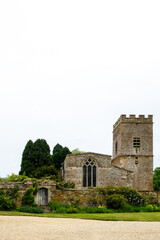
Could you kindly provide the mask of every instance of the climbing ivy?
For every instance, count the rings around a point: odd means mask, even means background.
[[[0,210],[12,210],[16,208],[16,201],[18,197],[19,186],[16,185],[13,189],[1,189],[0,192]]]
[[[22,205],[25,206],[33,206],[37,205],[35,203],[35,197],[38,191],[37,181],[33,179],[32,181],[33,183],[33,187],[26,190],[22,198]]]

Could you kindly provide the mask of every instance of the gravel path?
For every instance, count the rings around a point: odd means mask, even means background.
[[[90,239],[95,240],[102,240],[106,239],[111,240],[160,240],[160,222],[154,222],[118,222],[90,220],[72,219],[48,218],[15,216],[0,216],[0,240],[63,240],[80,240],[84,239],[86,240]]]

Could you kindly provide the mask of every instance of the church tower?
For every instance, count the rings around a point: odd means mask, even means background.
[[[148,191],[153,191],[153,116],[149,114],[146,119],[144,115],[140,115],[136,119],[136,115],[131,115],[127,118],[126,115],[121,115],[120,117],[113,127],[113,156],[112,165],[129,170],[133,172],[133,187],[139,190]]]

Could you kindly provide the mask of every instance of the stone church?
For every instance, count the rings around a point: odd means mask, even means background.
[[[127,186],[132,187],[140,191],[153,191],[153,116],[149,114],[146,119],[144,115],[139,115],[137,118],[135,115],[131,115],[127,118],[126,115],[121,115],[117,122],[113,125],[113,156],[89,152],[84,153],[80,154],[70,154],[66,156],[64,163],[63,170],[63,174],[65,181],[75,182],[75,187],[80,189],[84,189],[88,187],[104,187],[109,185],[118,186]]]

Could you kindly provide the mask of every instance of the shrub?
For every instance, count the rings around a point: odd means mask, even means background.
[[[16,204],[15,203],[18,196],[19,187],[17,185],[12,189],[6,189],[8,190],[1,189],[0,192],[0,210],[12,210],[16,208]]]
[[[128,204],[135,206],[143,205],[144,203],[144,199],[138,192],[138,191],[132,188],[128,187],[117,187],[109,186],[105,188],[99,188],[98,190],[106,197],[110,195],[117,194],[123,195],[126,200],[127,200]]]
[[[77,213],[77,208],[73,207],[69,207],[71,208],[67,209],[67,213]]]
[[[156,212],[160,212],[160,207],[154,206],[154,211]]]
[[[90,213],[108,213],[109,211],[109,209],[108,209],[104,206],[105,207],[101,206],[103,207],[92,206],[88,206],[88,207],[81,208],[81,212]]]
[[[33,184],[33,188],[27,189],[24,194],[22,198],[22,205],[32,206],[36,206],[35,201],[35,197],[38,191],[37,182],[35,179],[32,179]]]
[[[28,177],[23,175],[17,175],[13,173],[10,175],[9,175],[5,178],[0,178],[0,182],[22,182],[27,179],[28,179]]]
[[[119,209],[124,207],[126,203],[126,199],[124,198],[125,197],[119,194],[114,194],[112,195],[111,195],[106,198],[107,202],[107,207],[113,209]]]
[[[16,208],[16,206],[13,200],[9,199],[8,197],[4,195],[0,195],[0,210],[12,210]]]
[[[146,202],[149,204],[155,205],[153,204],[158,204],[157,197],[153,195],[149,196],[146,197]]]
[[[52,201],[48,203],[49,207],[51,208],[52,212],[59,213],[80,213],[78,212],[87,213],[106,213],[113,212],[115,211],[111,209],[107,209],[106,206],[102,205],[103,206],[98,205],[100,206],[96,206],[90,207],[92,206],[84,207],[76,207],[72,205],[72,206],[65,204],[64,204],[57,202]]]
[[[51,165],[49,166],[42,166],[36,169],[35,174],[34,173],[35,178],[39,178],[38,179],[43,177],[52,176],[57,176],[58,174],[58,172],[56,168],[54,167],[56,166]]]
[[[128,203],[134,206],[138,206],[144,204],[144,198],[139,194],[137,190],[127,187],[119,187],[117,190],[119,194],[123,195],[127,200]]]
[[[14,185],[16,186],[12,189],[7,189],[5,194],[11,199],[13,199],[17,200],[18,194],[19,189],[20,189],[18,185]]]
[[[58,202],[52,201],[48,203],[49,207],[51,208],[52,212],[59,213],[67,213],[67,210],[72,206],[65,204],[60,203]]]
[[[35,199],[33,195],[33,190],[31,187],[29,190],[28,188],[22,198],[22,205],[26,205],[31,206],[35,203],[34,202]]]
[[[17,211],[21,212],[34,213],[39,213],[37,214],[43,213],[43,210],[39,207],[24,206],[23,206],[17,209],[19,210]]]
[[[127,204],[125,204],[123,208],[119,209],[118,208],[118,212],[122,212],[120,213],[127,212],[125,213],[129,212],[127,213],[136,212],[140,212],[140,209],[142,208],[134,206]]]
[[[150,203],[149,205],[142,207],[141,208],[141,212],[154,212],[154,208]]]
[[[60,181],[62,182],[57,182],[56,184],[56,188],[59,189],[73,189],[75,187],[75,183],[73,182],[66,182]]]

